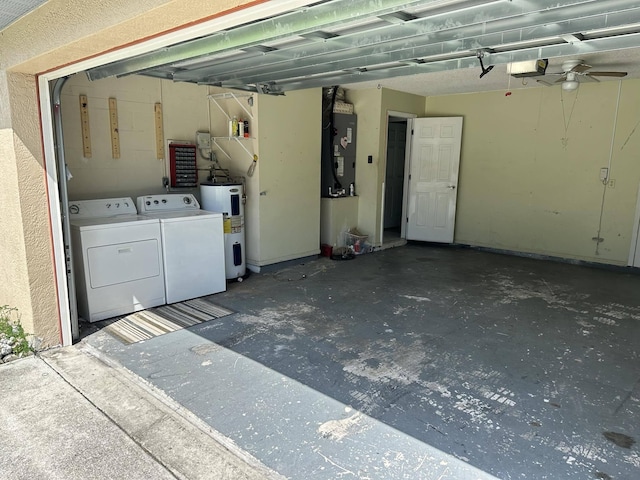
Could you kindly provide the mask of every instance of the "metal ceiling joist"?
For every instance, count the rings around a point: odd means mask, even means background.
[[[91,80],[138,73],[155,77],[274,94],[296,89],[382,79],[393,77],[477,66],[477,51],[492,51],[483,60],[488,65],[636,47],[640,28],[640,0],[471,0],[326,0],[284,14],[247,24],[90,70],[87,74]]]
[[[435,3],[439,0],[385,0],[384,2],[367,0],[331,0],[268,19],[237,27],[228,31],[218,32],[212,35],[179,44],[128,59],[111,63],[88,71],[87,75],[92,80],[129,74],[180,61],[186,58],[193,58],[262,44],[270,40],[308,33],[334,25],[365,19],[372,15],[377,16],[408,9],[417,4]]]
[[[273,87],[278,87],[283,91],[288,91],[301,89],[385,79],[394,77],[467,68],[476,68],[480,71],[476,55],[458,59],[452,59],[407,65],[403,65],[357,73],[332,73],[308,78],[296,79],[279,83]],[[567,56],[580,55],[631,48],[636,48],[640,43],[640,33],[627,35],[585,40],[571,44],[567,43],[556,45],[528,48],[514,51],[493,53],[486,56],[492,66],[514,62]]]
[[[262,82],[277,82],[284,79],[333,71],[346,70],[356,68],[373,68],[380,63],[420,61],[425,57],[450,55],[454,57],[465,51],[473,52],[480,47],[497,46],[539,40],[541,46],[550,42],[549,38],[556,37],[555,43],[562,43],[569,33],[579,31],[589,31],[629,24],[630,21],[640,23],[640,7],[622,12],[611,13],[607,12],[585,18],[575,18],[577,11],[565,9],[560,13],[547,10],[535,16],[533,23],[523,17],[513,17],[486,24],[460,27],[439,30],[431,35],[417,38],[414,43],[408,45],[404,39],[366,47],[353,47],[337,49],[329,56],[317,55],[302,58],[298,55],[293,55],[294,60],[285,61],[279,60],[283,52],[277,51],[277,58],[270,54],[265,56],[273,59],[273,63],[266,66],[238,71],[234,71],[228,64],[218,65],[219,73],[201,76],[200,70],[189,72],[176,72],[173,80],[226,82],[233,84]],[[554,23],[549,23],[551,14],[558,20]],[[228,63],[237,64],[236,60]],[[590,10],[583,7],[581,11]]]
[[[564,33],[577,33],[579,27],[609,26],[605,15],[612,14],[630,4],[629,0],[613,0],[606,2],[577,2],[573,0],[561,2],[549,0],[534,2],[501,2],[474,8],[470,7],[457,11],[454,4],[424,18],[418,18],[399,25],[382,22],[364,32],[351,33],[347,32],[323,42],[294,45],[260,57],[243,57],[210,62],[208,66],[181,71],[177,68],[173,77],[177,81],[196,81],[215,80],[220,81],[241,79],[243,70],[255,76],[265,73],[318,65],[324,63],[396,52],[403,49],[408,52],[402,59],[421,56],[410,52],[414,48],[439,42],[454,41],[483,34],[507,32],[511,35],[510,41],[518,40],[518,35],[534,38],[541,36],[541,30],[552,29],[556,23],[592,16],[600,16],[591,24],[587,22],[574,28],[566,27]],[[502,43],[500,37],[490,41]]]

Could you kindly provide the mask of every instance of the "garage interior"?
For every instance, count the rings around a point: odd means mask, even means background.
[[[290,478],[443,478],[486,473],[501,478],[632,478],[640,463],[636,445],[639,390],[637,286],[640,166],[638,162],[640,5],[632,1],[332,1],[309,3],[299,9],[186,40],[153,49],[69,75],[61,89],[61,108],[68,197],[72,200],[178,193],[200,194],[198,189],[166,189],[168,141],[196,142],[196,132],[209,132],[218,163],[245,183],[246,264],[255,273],[242,283],[233,283],[210,300],[236,312],[228,317],[125,347],[92,326],[83,338],[171,396],[267,465]],[[456,191],[454,248],[422,242],[387,250],[410,239],[403,227],[386,228],[389,205],[387,173],[392,124],[410,128],[414,117],[463,117],[459,177]],[[354,198],[326,199],[320,187],[324,88],[340,85],[358,120]],[[375,252],[343,262],[320,258],[323,202],[352,202],[332,223],[364,233]],[[249,140],[225,138],[232,117],[249,119]],[[117,101],[118,158],[114,154],[110,98]],[[212,175],[212,158],[197,158],[199,183]],[[458,459],[441,460],[425,450],[427,444]],[[162,142],[158,149],[156,105],[161,104]]]
[[[493,253],[476,249],[417,243],[361,256],[352,261],[336,261],[325,258],[257,274],[210,298],[217,304],[233,311],[232,315],[127,346],[103,330],[92,329],[83,340],[155,386],[266,465],[288,478],[429,478],[537,478],[631,479],[637,475],[640,459],[635,441],[640,433],[636,419],[640,415],[638,353],[640,306],[637,293],[640,283],[638,274]]]

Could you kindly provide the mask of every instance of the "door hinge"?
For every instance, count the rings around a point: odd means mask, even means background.
[[[414,129],[411,129],[411,135],[415,134],[414,133]]]
[[[411,174],[409,174],[408,177],[409,180],[411,180]]]

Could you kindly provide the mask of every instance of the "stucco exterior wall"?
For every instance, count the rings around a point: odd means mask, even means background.
[[[7,103],[5,122],[13,128],[2,128],[0,135],[2,176],[0,176],[0,187],[2,203],[2,233],[0,240],[0,304],[17,308],[19,317],[27,333],[35,334],[49,344],[58,342],[59,322],[56,299],[50,229],[39,124],[34,118],[38,117],[37,103],[29,101],[35,89],[34,76],[11,73],[6,75],[7,91],[13,92]]]
[[[0,133],[0,169],[3,173],[0,177],[0,205],[2,212],[0,243],[0,305],[8,305],[19,309],[21,313],[32,311],[28,272],[26,260],[26,248],[22,223],[21,199],[18,178],[18,164],[14,144],[14,136],[12,128],[1,128]],[[26,321],[25,327],[28,332],[33,331],[32,316],[23,316]]]

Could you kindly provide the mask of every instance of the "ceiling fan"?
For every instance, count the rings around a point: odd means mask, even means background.
[[[586,64],[582,59],[566,60],[562,65],[562,72],[554,73],[547,73],[547,75],[558,75],[562,76],[558,80],[553,83],[562,83],[562,89],[566,91],[573,91],[577,89],[579,85],[578,78],[582,77],[596,82],[600,81],[596,77],[623,77],[627,75],[627,72],[607,71],[589,71],[592,67]],[[537,80],[538,82],[549,86],[554,85],[543,80]]]

